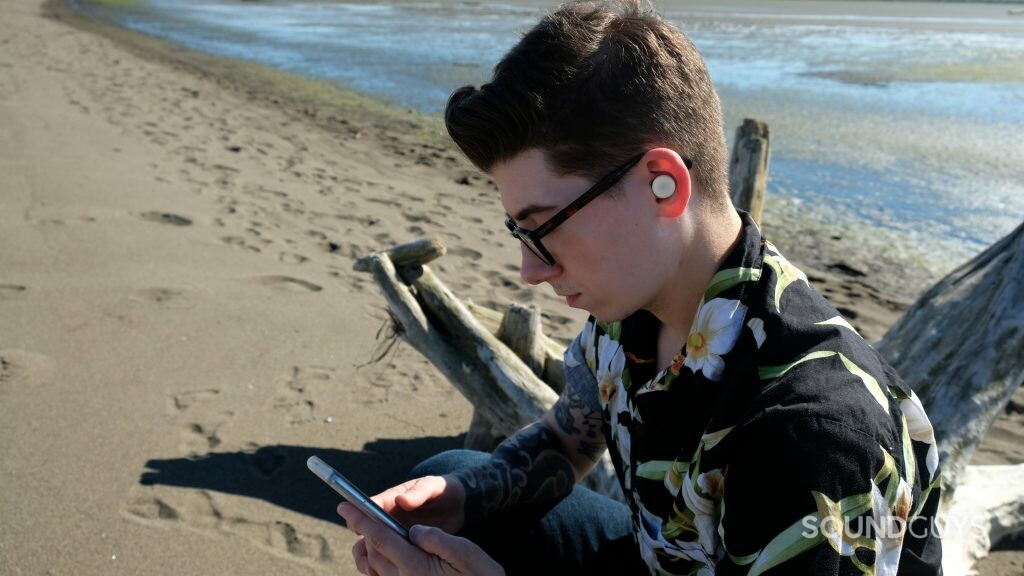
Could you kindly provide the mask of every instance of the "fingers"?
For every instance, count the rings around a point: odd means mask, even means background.
[[[367,518],[364,514],[351,504],[343,501],[338,505],[337,510],[338,514],[345,520],[347,528],[357,534],[362,535],[362,533],[356,529],[354,525],[358,520]]]
[[[371,576],[400,576],[403,574],[396,565],[392,562],[373,545],[367,546],[368,560]]]
[[[392,530],[370,518],[364,516],[360,518],[353,518],[354,528],[357,532],[362,533],[367,543],[368,566],[383,576],[390,576],[390,574],[416,574],[423,573],[430,568],[430,559],[428,555]]]
[[[365,539],[360,538],[352,548],[352,554],[356,564],[357,570],[362,574],[369,574],[368,552]]]
[[[460,567],[463,558],[474,553],[474,549],[480,550],[476,545],[463,538],[451,535],[438,528],[416,525],[410,531],[410,538],[414,544],[424,551],[440,558],[456,567]]]
[[[504,575],[504,569],[481,548],[472,542],[464,538],[451,535],[438,528],[417,525],[410,528],[410,537],[413,543],[425,552],[439,559],[457,572],[465,574],[472,574],[476,576]]]

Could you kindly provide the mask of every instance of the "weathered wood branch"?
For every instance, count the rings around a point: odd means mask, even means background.
[[[441,257],[446,253],[446,247],[438,238],[428,238],[396,246],[382,252],[388,256],[396,269],[419,266]],[[361,272],[367,272],[371,270],[372,255],[358,260],[353,264],[353,270]]]
[[[524,307],[513,303],[508,307],[495,336],[523,361],[532,372],[539,377],[543,376],[545,353],[542,347],[541,336],[540,314],[536,306]],[[505,438],[494,432],[493,427],[475,408],[464,446],[468,449],[490,452]]]
[[[543,348],[541,318],[538,308],[534,305],[527,307],[513,303],[507,309],[496,333],[496,337],[505,344],[521,359],[534,374],[540,377],[543,373],[546,352]]]
[[[946,575],[961,575],[974,574],[973,565],[988,554],[992,545],[1005,537],[1019,533],[1024,525],[1024,464],[1012,465],[994,465],[968,466],[963,473],[942,528],[943,570]]]
[[[565,380],[563,361],[566,345],[560,343],[546,335],[541,334],[541,339],[545,351],[544,368],[542,379],[559,395],[564,388]],[[503,317],[500,312],[467,300],[465,304],[467,308],[488,331],[497,334]]]
[[[754,221],[760,223],[763,210],[770,157],[770,136],[767,124],[761,121],[747,118],[737,130],[729,167],[729,175],[730,193],[734,206],[750,213]]]
[[[527,423],[539,419],[557,398],[556,394],[536,376],[528,368],[519,358],[493,335],[484,329],[465,307],[427,267],[423,267],[421,275],[413,281],[421,305],[447,346],[459,351],[462,361],[461,374],[455,374],[456,378],[449,378],[492,425],[499,434],[510,435]]]
[[[558,389],[565,385],[561,367],[563,347],[540,332],[539,313],[535,310],[513,311],[503,324],[499,313],[473,305],[475,315],[425,266],[418,266],[418,259],[404,259],[410,265],[397,269],[386,252],[372,255],[362,260],[357,269],[371,272],[380,286],[395,319],[402,326],[396,332],[432,362],[473,405],[475,410],[470,433],[474,443],[489,444],[497,437],[509,436],[524,426],[540,418],[558,397],[550,382],[545,382],[535,375],[535,369],[547,374],[556,367]],[[609,457],[606,453],[585,481],[587,486],[621,501],[622,495]],[[491,332],[501,332],[530,357],[533,370]],[[409,254],[402,246],[391,249],[390,253]],[[530,336],[515,335],[524,329]],[[476,316],[486,319],[482,324]]]
[[[1024,227],[1023,223],[1013,232],[937,283],[911,306],[875,347],[919,395],[935,429],[947,497],[951,495],[972,455],[995,419],[1024,380]]]

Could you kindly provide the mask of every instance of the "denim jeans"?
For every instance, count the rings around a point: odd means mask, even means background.
[[[459,534],[480,546],[505,568],[507,575],[584,574],[646,575],[650,573],[642,562],[632,535],[630,512],[627,506],[578,485],[569,494],[558,500],[543,503],[514,506],[467,525]],[[431,457],[414,468],[409,477],[447,474],[459,469],[478,466],[490,458],[490,454],[468,450],[452,450]]]

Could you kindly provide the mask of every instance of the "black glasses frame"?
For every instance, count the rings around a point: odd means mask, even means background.
[[[536,256],[549,265],[555,265],[555,259],[543,245],[540,240],[550,233],[589,203],[616,184],[620,180],[635,166],[647,152],[643,152],[631,158],[600,179],[590,188],[573,201],[534,230],[530,230],[516,225],[512,217],[506,217],[505,225],[512,235],[528,247]],[[687,158],[682,158],[688,170],[692,168],[692,162]]]

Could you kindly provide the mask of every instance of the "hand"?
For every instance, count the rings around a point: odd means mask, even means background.
[[[403,483],[372,497],[374,501],[403,525],[421,524],[438,527],[449,533],[456,533],[464,526],[465,491],[461,482],[454,477],[426,476]]]
[[[504,576],[504,569],[476,545],[466,539],[448,534],[438,528],[415,525],[410,529],[411,544],[390,529],[363,514],[351,504],[343,503],[338,508],[350,529],[363,537],[352,550],[360,573],[372,576],[447,576],[451,575]]]

